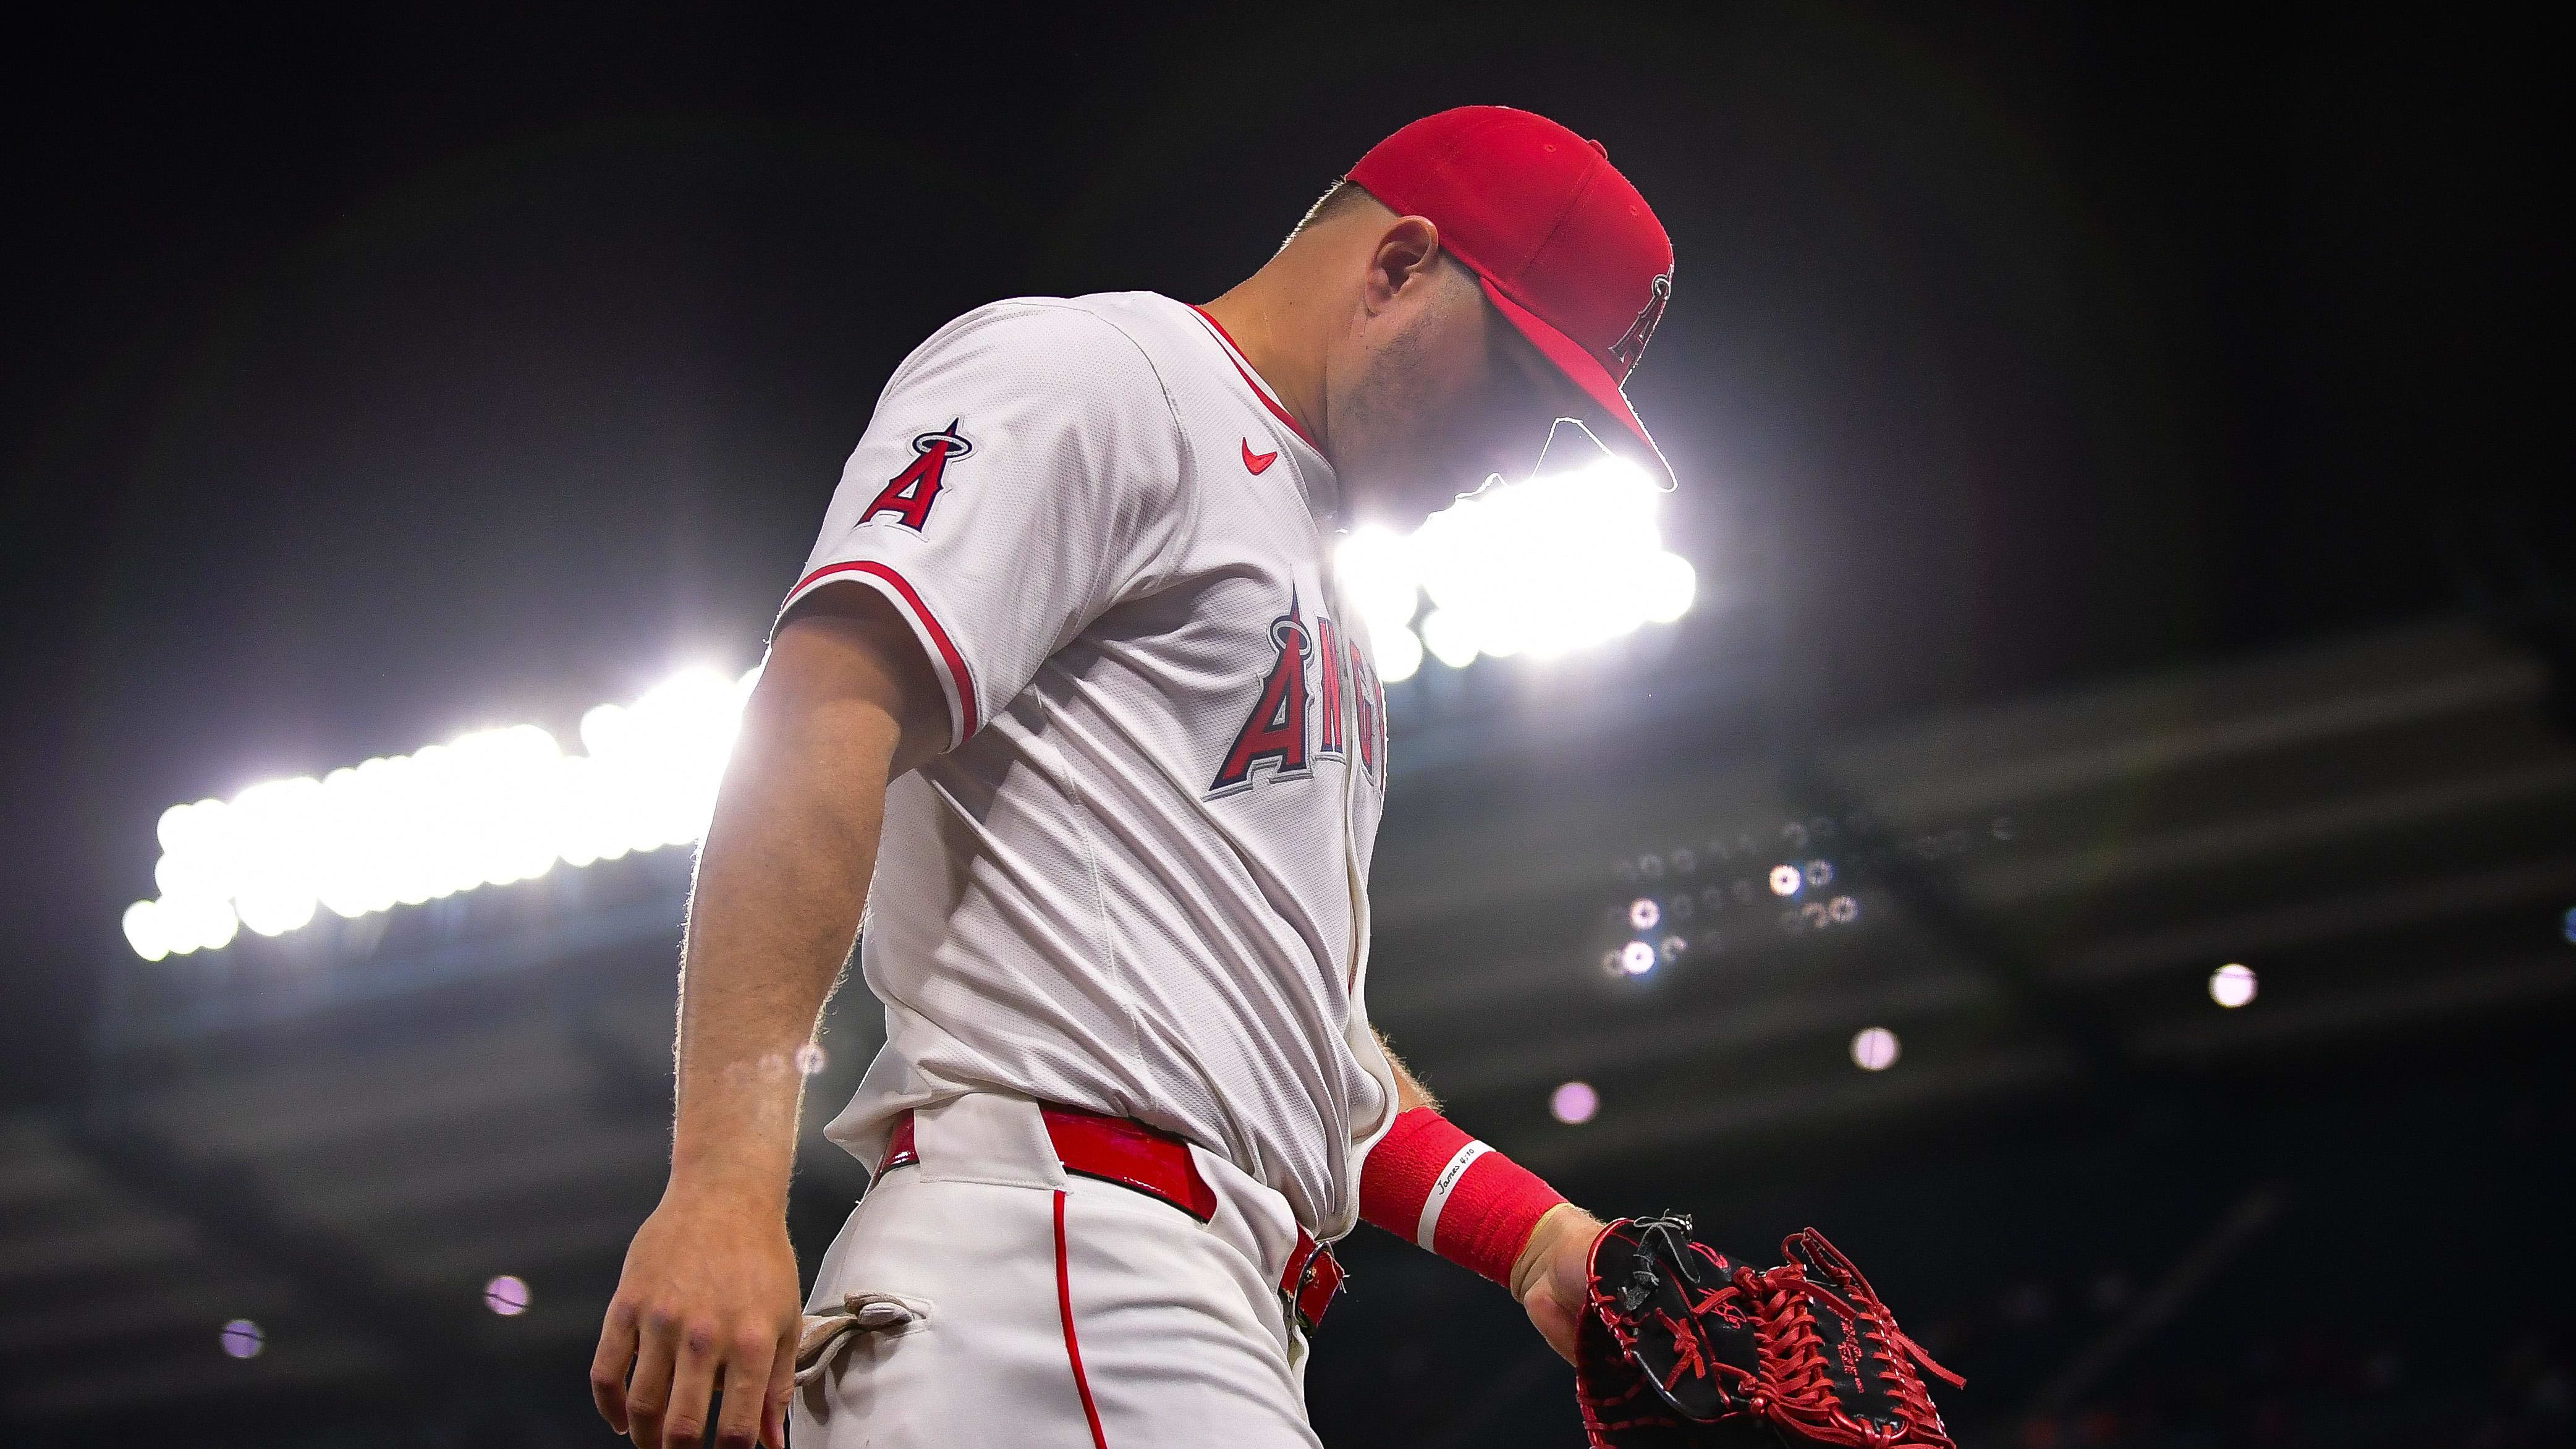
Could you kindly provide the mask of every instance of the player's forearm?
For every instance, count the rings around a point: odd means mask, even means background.
[[[683,956],[673,1167],[673,1186],[779,1200],[791,1172],[803,1076],[796,1062],[856,936],[875,855],[896,728],[880,709],[815,701],[783,683],[768,699],[754,694],[697,871]]]
[[[1437,1102],[1399,1059],[1381,1031],[1377,1039],[1395,1080],[1399,1120],[1366,1161],[1361,1186],[1363,1216],[1369,1221],[1439,1251],[1501,1283],[1520,1298],[1564,1237],[1597,1231],[1599,1221],[1564,1200],[1538,1178],[1468,1136],[1439,1115]]]

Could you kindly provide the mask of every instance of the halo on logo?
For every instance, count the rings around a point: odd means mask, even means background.
[[[950,460],[966,457],[973,449],[973,443],[957,431],[959,420],[953,420],[946,428],[916,436],[910,441],[917,454],[928,454],[936,444],[945,442],[948,446],[946,456]]]
[[[1270,627],[1270,635],[1274,647],[1285,648],[1292,637],[1296,640],[1299,654],[1303,657],[1312,658],[1315,651],[1311,634],[1302,618],[1292,613],[1275,618]]]
[[[1623,381],[1626,372],[1633,369],[1658,326],[1671,293],[1672,274],[1669,270],[1651,279],[1648,300],[1625,333],[1607,349],[1608,354],[1620,367]]]

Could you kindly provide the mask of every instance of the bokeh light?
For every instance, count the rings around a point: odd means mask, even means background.
[[[2211,973],[2207,987],[2211,999],[2222,1008],[2235,1009],[2250,1003],[2257,995],[2258,985],[2255,971],[2240,963],[2226,963]]]
[[[502,1274],[489,1279],[483,1290],[484,1303],[489,1310],[498,1316],[513,1317],[526,1313],[532,1301],[528,1284],[516,1275]]]
[[[1641,976],[1653,970],[1657,960],[1657,953],[1654,947],[1643,941],[1631,941],[1621,948],[1619,960],[1623,971],[1629,976]]]
[[[1634,930],[1644,931],[1653,929],[1662,919],[1662,910],[1652,898],[1639,898],[1631,903],[1628,914],[1629,923]]]
[[[1414,676],[1420,668],[1425,652],[1420,639],[1408,628],[1398,628],[1384,632],[1372,631],[1370,638],[1375,666],[1382,680],[1391,683],[1401,682]]]
[[[1555,1089],[1550,1098],[1550,1111],[1555,1120],[1567,1125],[1581,1125],[1593,1119],[1598,1112],[1599,1098],[1595,1089],[1585,1081],[1567,1081]]]
[[[256,1357],[263,1351],[265,1344],[264,1330],[255,1322],[245,1318],[236,1318],[225,1323],[219,1333],[219,1344],[223,1352],[232,1358],[244,1360]]]
[[[1853,1063],[1863,1070],[1873,1072],[1883,1071],[1892,1066],[1898,1058],[1901,1048],[1897,1035],[1884,1027],[1870,1027],[1858,1032],[1851,1041],[1850,1053]]]
[[[1418,669],[1424,651],[1451,668],[1464,668],[1480,657],[1553,657],[1629,634],[1645,623],[1671,623],[1691,609],[1698,587],[1691,563],[1663,549],[1657,519],[1662,494],[1648,474],[1624,460],[1605,456],[1577,469],[1484,490],[1435,514],[1409,535],[1369,527],[1354,532],[1336,551],[1336,568],[1350,603],[1365,619],[1382,677],[1400,681]],[[1427,596],[1431,608],[1416,626],[1415,615]]]
[[[1798,865],[1785,863],[1775,867],[1769,872],[1768,881],[1770,889],[1775,895],[1783,897],[1794,895],[1803,887],[1805,876]]]
[[[1384,652],[1384,643],[1398,633],[1408,633],[1420,601],[1420,590],[1407,537],[1373,525],[1356,529],[1335,551],[1336,570],[1348,600]]]
[[[120,923],[130,948],[145,961],[223,948],[241,928],[272,937],[306,927],[322,911],[352,919],[480,888],[543,877],[558,863],[575,866],[694,842],[703,835],[755,669],[735,678],[702,668],[680,672],[630,705],[601,704],[580,720],[583,754],[567,754],[547,730],[527,724],[469,733],[452,741],[330,772],[253,784],[229,801],[211,799],[170,807],[156,822],[163,853],[154,870],[160,897],[128,906]]]

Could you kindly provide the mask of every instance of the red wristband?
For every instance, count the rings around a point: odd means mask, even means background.
[[[1541,1216],[1565,1199],[1538,1177],[1459,1129],[1434,1109],[1421,1107],[1403,1112],[1364,1161],[1360,1187],[1362,1220],[1407,1238],[1508,1288],[1513,1268]]]

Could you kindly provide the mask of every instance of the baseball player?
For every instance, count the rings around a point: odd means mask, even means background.
[[[1365,629],[1333,574],[1334,534],[1363,519],[1407,527],[1496,472],[1528,472],[1558,417],[1584,419],[1658,469],[1663,461],[1620,391],[1666,306],[1673,256],[1661,223],[1596,142],[1529,112],[1472,106],[1416,121],[1368,152],[1253,277],[1201,308],[1146,292],[996,302],[939,329],[890,378],[779,618],[699,863],[683,958],[674,1161],[665,1197],[634,1237],[591,1371],[599,1411],[638,1446],[761,1443],[883,1449],[1315,1446],[1301,1394],[1306,1348],[1340,1280],[1329,1246],[1364,1218],[1505,1285],[1570,1358],[1598,1222],[1446,1120],[1368,1024],[1369,864],[1389,771],[1386,709]],[[800,1310],[784,1213],[802,1080],[795,1063],[854,941],[888,1038],[829,1136],[877,1169]]]

